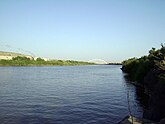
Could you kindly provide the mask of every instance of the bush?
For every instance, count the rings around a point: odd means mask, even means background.
[[[27,61],[31,59],[26,57],[16,56],[18,57],[13,57],[12,60],[17,61]]]
[[[133,58],[123,61],[122,64],[123,64],[122,67],[123,72],[124,72],[128,73],[131,79],[135,81],[135,80],[141,82],[143,82],[144,77],[146,76],[148,72],[156,66],[160,68],[164,68],[165,64],[164,65],[165,61],[165,48],[162,44],[161,47],[161,48],[157,50],[154,48],[153,47],[150,51],[149,49],[149,54],[148,56],[144,56],[140,58]]]

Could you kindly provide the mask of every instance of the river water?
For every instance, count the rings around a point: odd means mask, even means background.
[[[122,67],[119,65],[94,65],[90,66],[64,66],[30,67],[0,67],[0,123],[3,124],[115,124],[121,120],[124,117],[129,114],[128,109],[128,105],[127,94],[129,91],[129,99],[131,111],[132,114],[138,117],[142,117],[143,109],[143,105],[140,101],[140,96],[139,98],[136,92],[136,88],[132,85],[126,80],[124,75],[120,69]]]

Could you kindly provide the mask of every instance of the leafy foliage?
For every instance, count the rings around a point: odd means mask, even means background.
[[[160,68],[164,68],[165,66],[165,47],[162,43],[161,46],[161,48],[157,50],[154,48],[153,47],[150,51],[149,49],[149,54],[148,56],[144,56],[140,58],[133,58],[126,60],[122,62],[123,66],[122,65],[122,70],[130,75],[131,79],[135,81],[143,82],[143,80],[147,73],[156,66]]]
[[[30,60],[30,59],[26,57],[16,56],[18,57],[15,57],[11,60],[0,60],[0,66],[60,66],[67,65],[65,66],[72,65],[90,65],[95,63],[82,62],[80,61],[76,61],[66,60],[68,61],[60,60],[55,60],[45,61],[45,60],[41,58],[37,58],[35,61],[34,59]]]
[[[36,59],[36,61],[41,61],[39,62],[43,61],[41,62],[45,61],[45,60],[39,57],[39,58]]]

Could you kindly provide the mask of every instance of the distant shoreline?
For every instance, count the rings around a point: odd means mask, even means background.
[[[122,65],[122,63],[109,63],[106,65]]]
[[[69,66],[84,65],[94,65],[94,63],[85,62],[81,61],[65,60],[51,60],[45,61],[45,60],[41,58],[37,58],[36,60],[34,59],[29,58],[20,56],[16,56],[18,57],[14,57],[10,60],[6,60],[2,59],[0,61],[0,66]]]

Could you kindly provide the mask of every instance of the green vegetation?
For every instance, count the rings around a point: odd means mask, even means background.
[[[78,61],[65,60],[67,61],[61,60],[55,60],[45,61],[45,60],[41,58],[37,58],[36,60],[25,57],[17,56],[18,57],[13,57],[13,59],[11,60],[0,60],[0,66],[62,66],[66,65],[64,66],[80,65],[91,65],[95,63],[91,63]]]
[[[144,93],[149,95],[149,99],[147,103],[148,109],[146,109],[144,113],[143,113],[145,117],[146,118],[157,121],[165,117],[165,109],[161,109],[165,107],[165,63],[165,47],[162,43],[161,45],[161,48],[156,50],[157,49],[153,48],[150,51],[149,49],[149,54],[140,58],[132,58],[125,61],[123,61],[122,70],[128,74],[128,77],[133,80],[135,85],[143,87],[147,92]],[[143,92],[145,91],[139,90],[139,92]],[[142,100],[145,100],[143,97]]]
[[[106,65],[122,65],[122,63],[109,63]]]
[[[149,51],[149,55],[148,56],[144,56],[140,58],[133,58],[126,60],[122,62],[123,66],[122,67],[123,72],[125,72],[129,74],[130,78],[134,81],[142,82],[144,81],[144,77],[152,70],[154,69],[158,69],[165,70],[165,47],[162,43],[161,46],[161,48],[157,50],[154,48],[153,48]],[[164,77],[165,77],[165,74],[161,74],[157,76]]]

